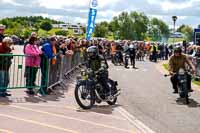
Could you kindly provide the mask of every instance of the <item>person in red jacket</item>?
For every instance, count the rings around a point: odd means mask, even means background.
[[[8,94],[6,91],[7,87],[9,83],[9,69],[12,63],[12,57],[13,59],[12,55],[8,55],[11,54],[12,50],[11,48],[10,48],[13,43],[12,39],[8,37],[7,37],[5,38],[4,38],[2,43],[0,43],[0,54],[6,54],[8,54],[4,56],[2,55],[0,57],[0,97],[12,96],[10,95],[12,94]]]

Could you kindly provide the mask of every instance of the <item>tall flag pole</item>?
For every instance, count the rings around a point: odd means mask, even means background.
[[[94,32],[95,26],[95,21],[97,13],[98,1],[96,0],[91,0],[90,2],[90,6],[88,18],[88,23],[87,28],[86,39],[89,40],[90,40],[93,32]]]

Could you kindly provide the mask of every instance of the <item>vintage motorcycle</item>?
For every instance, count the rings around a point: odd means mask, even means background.
[[[108,70],[104,68],[102,69],[101,69],[97,72],[93,72],[92,70],[88,69],[82,70],[81,72],[81,76],[78,76],[77,78],[77,82],[75,90],[75,97],[76,101],[81,108],[86,109],[91,109],[95,103],[95,102],[99,103],[103,102],[107,102],[110,105],[115,105],[117,101],[117,98],[120,94],[120,90],[117,89],[118,83],[108,78]]]
[[[188,72],[181,68],[180,70],[179,68],[179,72],[175,74],[178,76],[178,90],[180,98],[185,98],[186,102],[186,104],[189,104],[189,90],[187,84],[188,80],[187,82],[187,76]],[[169,76],[171,75],[165,75],[165,77]]]

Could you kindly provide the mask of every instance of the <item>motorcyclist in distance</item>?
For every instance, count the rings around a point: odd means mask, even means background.
[[[171,82],[173,86],[174,92],[174,93],[178,93],[178,87],[177,89],[178,82],[178,78],[177,74],[178,72],[181,68],[185,70],[186,71],[187,71],[186,66],[186,64],[190,66],[192,69],[192,73],[195,73],[196,71],[195,67],[185,54],[182,54],[182,48],[179,46],[177,46],[174,50],[174,55],[172,55],[169,61],[169,72],[171,76]],[[188,74],[187,77],[188,84],[187,85],[190,92],[194,91],[191,88],[191,82],[192,78],[191,75]]]

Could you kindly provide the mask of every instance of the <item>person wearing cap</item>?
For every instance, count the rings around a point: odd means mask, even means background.
[[[6,89],[9,83],[9,70],[12,63],[12,58],[14,57],[10,56],[0,56],[0,97],[4,97],[11,96],[11,94],[8,94],[6,91]],[[9,37],[5,37],[2,42],[2,44],[0,41],[0,54],[11,54],[12,51],[11,46],[12,44],[13,46],[13,40]]]
[[[4,37],[4,32],[6,27],[4,25],[0,24],[0,44],[2,42],[5,36]]]

